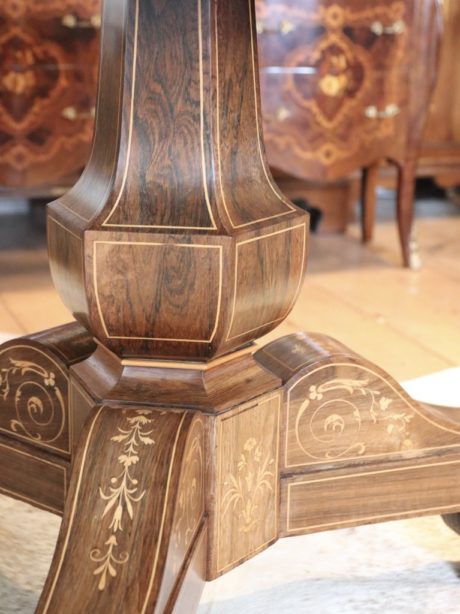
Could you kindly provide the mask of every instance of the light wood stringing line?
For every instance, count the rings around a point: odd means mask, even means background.
[[[156,568],[158,563],[159,554],[164,528],[166,514],[168,507],[168,502],[171,480],[172,470],[176,454],[178,439],[181,432],[184,421],[187,414],[184,412],[178,427],[176,434],[170,462],[169,466],[167,482],[161,521],[156,550],[151,573],[144,603],[140,614],[145,614],[152,589],[155,577]]]
[[[359,521],[382,519],[392,517],[428,512],[446,509],[460,509],[460,499],[458,504],[442,507],[436,507],[423,509],[417,508],[409,511],[394,513],[389,513],[382,515],[377,515],[366,518],[349,519],[345,521],[338,521],[331,523],[301,527],[294,529],[290,529],[289,523],[291,515],[291,490],[297,486],[302,486],[325,482],[332,482],[341,480],[352,479],[374,475],[399,472],[450,465],[460,464],[460,459],[453,461],[439,462],[435,463],[415,465],[407,467],[397,467],[397,468],[350,474],[332,477],[301,481],[288,484],[287,515],[287,531],[291,532],[330,526],[334,526],[342,524],[347,524]]]
[[[219,39],[218,22],[216,13],[214,17],[215,55],[216,85],[216,122],[217,144],[216,148],[219,190],[221,195],[223,205],[231,225],[234,228],[238,228],[247,227],[265,221],[286,215],[295,211],[295,207],[284,198],[281,193],[276,192],[270,179],[267,171],[264,157],[262,152],[260,139],[261,139],[259,124],[259,114],[257,102],[257,87],[255,63],[254,41],[252,31],[252,19],[251,4],[249,3],[249,10],[251,34],[252,74],[254,89],[254,102],[256,118],[256,125],[258,141],[258,151],[264,174],[271,189],[282,203],[288,206],[289,210],[285,212],[257,219],[250,222],[239,224],[235,224],[232,219],[227,204],[226,197],[222,179],[221,146],[220,111],[220,92]]]
[[[68,548],[68,544],[75,516],[75,512],[79,497],[83,473],[86,463],[89,445],[91,441],[93,430],[100,415],[104,408],[102,405],[97,411],[91,424],[86,440],[81,464],[78,475],[75,494],[69,518],[69,522],[65,536],[60,558],[52,582],[46,601],[43,608],[43,614],[47,612],[57,584],[62,568],[64,558]]]
[[[138,46],[139,0],[136,0],[136,13],[133,57],[131,98],[127,156],[121,189],[114,205],[102,225],[107,226],[137,228],[165,228],[182,230],[209,229],[217,229],[213,215],[208,190],[206,172],[206,164],[204,140],[204,87],[202,47],[203,43],[202,24],[202,0],[198,0],[197,6],[198,10],[198,22],[199,64],[200,90],[200,130],[201,152],[201,160],[203,180],[203,186],[207,208],[212,224],[209,226],[185,226],[134,224],[118,224],[108,222],[118,207],[124,192],[126,185],[131,158],[134,115],[134,108]]]
[[[223,247],[219,245],[187,244],[173,243],[147,242],[125,241],[95,241],[93,245],[93,268],[94,286],[97,308],[101,323],[105,334],[108,339],[124,339],[139,340],[162,341],[170,341],[188,343],[211,343],[217,331],[220,319],[223,283]],[[99,292],[97,278],[97,244],[122,246],[123,245],[146,246],[179,247],[198,249],[217,249],[219,252],[219,280],[218,299],[216,309],[216,319],[213,331],[211,337],[205,340],[199,339],[176,339],[166,338],[113,336],[109,335],[101,307],[99,296]]]
[[[460,429],[452,429],[437,423],[419,411],[409,400],[405,399],[397,389],[386,379],[365,366],[352,363],[332,363],[323,365],[301,377],[296,383],[287,390],[287,419],[289,425],[291,414],[290,412],[291,408],[291,391],[300,383],[305,379],[310,377],[314,374],[323,369],[337,367],[347,367],[358,368],[368,372],[390,387],[393,392],[419,417],[436,428],[455,434],[460,436]],[[306,466],[324,464],[327,460],[314,461],[306,463],[302,463],[288,464],[289,444],[288,446],[289,429],[286,429],[285,450],[285,467],[289,468],[294,467]],[[373,455],[366,455],[365,458],[383,458],[397,454],[398,451],[391,452]],[[333,462],[346,462],[350,460],[356,460],[364,458],[360,456],[358,457],[348,457],[341,459],[337,459]],[[460,445],[460,439],[458,444],[453,444],[442,447],[448,448]],[[434,448],[422,448],[417,451],[430,450]]]
[[[121,362],[123,366],[132,367],[150,368],[183,369],[188,370],[207,371],[228,362],[231,362],[246,355],[251,355],[254,351],[254,347],[249,347],[204,363],[193,361],[188,362],[184,361],[163,360],[165,361],[146,360],[124,359]]]
[[[205,488],[206,484],[205,477],[205,452],[203,448],[205,437],[205,424],[202,418],[198,417],[195,421],[190,432],[186,446],[188,445],[189,441],[193,441],[197,427],[201,427],[198,436],[201,440],[199,450],[200,450],[201,468],[202,489],[201,508],[201,513],[198,518],[192,533],[192,537],[189,543],[192,545],[203,522],[203,516],[205,512],[205,500],[206,492]]]
[[[277,322],[284,320],[294,305],[300,292],[304,272],[305,264],[307,236],[307,228],[305,223],[285,229],[243,241],[237,243],[236,248],[235,275],[232,312],[228,331],[226,341],[229,341],[241,337],[254,331]],[[304,228],[303,238],[302,261],[302,266],[299,275],[298,285],[292,301],[284,314],[278,318],[269,322],[260,325],[254,328],[230,337],[230,334],[232,329],[236,311],[236,303],[238,284],[238,265],[239,263],[238,250],[241,245],[262,240],[276,235],[291,232],[299,228]]]
[[[80,244],[82,241],[82,237],[81,237],[72,231],[57,220],[53,217],[49,215],[48,216],[48,222],[52,222],[61,228],[72,236],[80,241]],[[89,220],[84,220],[87,221]]]

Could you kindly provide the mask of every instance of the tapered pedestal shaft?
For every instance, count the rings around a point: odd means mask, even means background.
[[[49,241],[52,273],[58,291],[77,319],[108,348],[123,358],[162,358],[208,360],[243,346],[272,329],[284,319],[295,302],[305,271],[308,226],[306,214],[284,198],[274,184],[266,164],[261,137],[255,25],[253,1],[195,0],[118,0],[104,3],[101,74],[93,153],[87,169],[73,190],[49,208]]]

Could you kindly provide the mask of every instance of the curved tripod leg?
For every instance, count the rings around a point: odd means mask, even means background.
[[[280,535],[286,536],[406,517],[460,512],[460,485],[457,477],[460,464],[460,410],[452,411],[424,405],[411,399],[391,376],[336,341],[324,335],[298,333],[276,341],[257,352],[256,358],[263,366],[279,376],[284,384],[284,415],[281,444],[281,492]],[[447,522],[458,531],[459,515]]]
[[[153,410],[144,408],[102,406],[94,409],[85,428],[74,464],[70,492],[66,503],[63,522],[51,568],[37,611],[41,613],[112,613],[170,612],[184,599],[184,594],[190,591],[187,599],[189,611],[193,610],[204,584],[206,530],[204,516],[204,421],[190,412]]]

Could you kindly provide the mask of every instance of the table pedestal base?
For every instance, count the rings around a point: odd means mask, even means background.
[[[54,558],[37,612],[194,612],[205,581],[216,578],[286,536],[425,514],[449,514],[448,524],[458,531],[460,506],[460,410],[444,410],[416,403],[385,373],[338,342],[323,335],[296,334],[280,339],[253,353],[253,347],[207,364],[142,361],[122,361],[94,343],[77,324],[6,343],[0,350],[2,405],[0,459],[5,469],[0,476],[1,490],[55,512],[63,511],[63,521]]]

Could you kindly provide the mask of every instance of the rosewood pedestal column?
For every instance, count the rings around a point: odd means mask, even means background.
[[[252,342],[278,325],[292,308],[305,274],[308,217],[280,194],[268,173],[261,140],[253,2],[245,0],[110,0],[104,8],[100,86],[93,153],[85,173],[72,191],[49,207],[49,251],[55,285],[78,322],[0,347],[2,408],[0,430],[1,490],[64,515],[52,566],[37,610],[41,613],[95,613],[194,612],[205,579],[212,580],[272,544],[281,536],[424,513],[460,511],[460,486],[456,478],[460,457],[460,418],[414,403],[387,375],[327,336],[297,334],[258,350]]]

